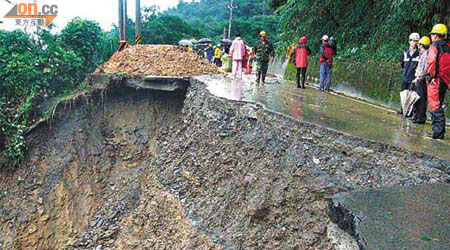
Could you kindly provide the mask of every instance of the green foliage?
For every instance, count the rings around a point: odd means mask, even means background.
[[[427,236],[424,236],[419,239],[423,241],[429,242],[433,241],[433,239]]]
[[[97,45],[98,47],[96,53],[97,51],[97,63],[101,63],[106,61],[118,50],[119,38],[119,33],[118,28],[119,27],[115,26],[108,32],[102,32],[100,35],[100,40],[101,42]]]
[[[199,29],[193,27],[187,23],[177,16],[173,16],[162,14],[142,23],[142,29],[143,43],[148,44],[177,44],[179,40],[187,38],[197,38],[201,37],[202,33]]]
[[[201,1],[189,2],[180,1],[178,5],[174,8],[167,10],[165,14],[178,16],[191,25],[202,31],[204,36],[212,39],[217,44],[223,37],[224,28],[228,29],[229,23],[229,17],[230,13],[227,7],[231,2],[228,0],[199,0]],[[235,0],[233,4],[237,7],[233,11],[232,31],[230,39],[234,38],[236,32],[240,32],[242,37],[246,43],[254,46],[257,42],[259,38],[259,32],[265,30],[268,34],[270,39],[274,37],[278,29],[278,18],[274,16],[267,5],[266,1],[240,0]]]
[[[115,32],[103,33],[98,25],[94,22],[83,20],[76,18],[67,25],[60,35],[54,35],[45,30],[32,36],[19,30],[9,32],[0,30],[0,77],[2,81],[0,85],[0,158],[8,158],[13,165],[19,164],[25,155],[27,148],[25,137],[28,127],[40,119],[36,112],[36,106],[51,99],[66,95],[76,89],[86,89],[86,83],[81,84],[87,73],[95,69],[96,64],[108,59],[114,51],[117,45],[113,45],[110,40]]]
[[[313,51],[318,51],[320,37],[324,34],[338,38],[338,44],[341,57],[350,57],[365,60],[380,60],[391,61],[396,60],[400,57],[402,48],[408,46],[408,37],[411,32],[418,32],[423,35],[428,34],[434,24],[438,22],[449,23],[449,9],[445,0],[424,0],[412,1],[396,0],[392,1],[356,0],[324,0],[320,1],[310,0],[272,0],[268,3],[280,17],[280,25],[281,31],[279,37],[284,47],[296,42],[300,36],[307,35],[310,40]]]
[[[143,12],[142,31],[142,39],[143,44],[170,44],[175,45],[179,43],[177,41],[188,38],[201,38],[203,34],[202,31],[194,27],[181,19],[180,17],[171,15],[157,13],[158,8],[154,7],[144,8]],[[135,45],[135,24],[133,20],[129,18],[128,23],[128,40],[131,45]],[[114,27],[110,33],[113,39],[119,36],[118,28]],[[114,43],[117,44],[118,40]]]
[[[61,32],[61,45],[75,52],[81,59],[83,64],[87,66],[84,73],[93,71],[96,67],[96,62],[100,60],[101,55],[96,52],[100,44],[101,38],[101,29],[98,23],[93,21],[83,20],[79,18],[74,18]]]

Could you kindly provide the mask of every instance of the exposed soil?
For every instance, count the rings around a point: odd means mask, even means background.
[[[266,111],[254,104],[229,101],[212,96],[206,91],[201,83],[194,82],[189,89],[183,112],[183,125],[175,130],[164,131],[158,139],[157,162],[159,181],[178,195],[198,228],[208,233],[212,239],[230,249],[331,249],[332,245],[326,235],[327,226],[329,222],[327,200],[334,194],[338,192],[369,187],[408,185],[433,182],[449,182],[449,161],[437,159],[428,155],[409,152],[400,148],[348,135],[311,124],[300,122],[282,115]]]
[[[214,246],[204,234],[193,229],[177,197],[169,193],[160,186],[151,167],[151,163],[155,156],[155,140],[160,129],[171,126],[180,114],[185,93],[140,92],[127,88],[109,92],[105,99],[91,100],[91,104],[78,107],[73,110],[61,108],[56,116],[61,117],[49,126],[42,126],[32,132],[29,139],[31,150],[25,165],[13,173],[2,172],[0,180],[0,249],[94,249],[129,249],[133,247],[152,249],[187,249],[197,245]]]
[[[34,130],[29,137],[31,151],[24,165],[14,172],[0,172],[0,249],[332,249],[332,242],[327,238],[328,212],[328,198],[337,192],[360,188],[450,181],[449,162],[424,154],[412,153],[399,148],[348,135],[311,124],[300,122],[266,110],[255,104],[228,101],[209,94],[202,83],[193,80],[187,94],[180,92],[170,93],[119,88],[108,91],[105,98],[93,98],[88,105],[78,106],[72,110],[61,108],[57,113],[58,119],[48,126],[43,125]]]
[[[215,65],[210,63],[205,59],[203,59],[196,54],[188,51],[181,47],[169,45],[137,45],[128,48],[120,52],[116,52],[109,61],[103,64],[96,72],[99,73],[121,73],[131,75],[138,74],[142,74],[154,76],[187,76],[209,74],[215,74],[219,73],[219,69]]]

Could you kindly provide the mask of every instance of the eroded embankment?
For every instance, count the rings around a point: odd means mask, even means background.
[[[186,96],[183,92],[169,93],[119,88],[109,91],[104,100],[92,100],[90,104],[60,111],[60,119],[47,126],[38,127],[30,136],[31,151],[23,167],[12,173],[0,173],[0,249],[219,249],[331,249],[331,244],[327,237],[328,216],[327,199],[336,192],[367,187],[390,185],[406,185],[430,182],[446,182],[450,180],[447,161],[346,135],[314,125],[300,122],[262,109],[258,105],[227,101],[209,94],[200,82],[193,80]]]
[[[92,99],[90,105],[80,106],[72,110],[60,108],[58,118],[48,126],[43,126],[35,130],[30,136],[30,152],[25,165],[13,173],[1,173],[0,184],[0,249],[92,249],[101,245],[105,248],[114,249],[128,249],[132,246],[160,249],[167,247],[173,249],[199,245],[212,245],[205,237],[195,231],[186,220],[184,211],[177,197],[166,191],[156,180],[151,164],[155,157],[156,139],[161,129],[169,129],[180,116],[185,93],[179,92],[174,93],[143,91],[123,88],[108,92],[104,101]],[[150,240],[139,242],[141,238]],[[20,177],[21,183],[17,182]]]
[[[207,232],[214,239],[230,249],[331,249],[330,242],[326,236],[328,221],[327,199],[336,192],[372,187],[400,185],[411,185],[432,182],[449,182],[449,162],[423,154],[409,152],[400,148],[347,135],[311,124],[304,123],[264,110],[257,105],[229,101],[210,95],[199,82],[193,81],[189,90],[183,110],[183,125],[175,131],[166,131],[159,137],[156,168],[161,182],[179,195],[197,228]]]

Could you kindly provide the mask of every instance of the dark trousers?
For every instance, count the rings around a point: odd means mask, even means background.
[[[402,85],[401,91],[405,90],[409,90],[411,86],[411,82],[403,82]]]
[[[438,93],[439,97],[439,107],[438,109],[434,111],[430,111],[432,122],[433,138],[436,138],[443,139],[445,134],[445,113],[443,108],[443,104],[445,97],[446,91],[448,87],[445,83],[440,82]]]
[[[265,82],[265,78],[267,73],[269,62],[267,61],[258,61],[257,64],[257,82],[259,82],[259,79],[262,78],[262,82],[264,83]]]
[[[414,104],[414,108],[415,112],[414,119],[417,122],[422,123],[426,121],[427,100],[427,88],[425,79],[424,79],[417,81],[415,88],[414,88],[416,92],[420,97],[420,99]]]
[[[216,65],[216,66],[221,67],[222,65],[221,59],[220,58],[216,58],[215,57],[214,62]]]
[[[302,84],[301,83],[302,88],[305,88],[306,74],[307,68],[297,68],[297,72],[296,77],[297,87],[300,88],[300,81]]]

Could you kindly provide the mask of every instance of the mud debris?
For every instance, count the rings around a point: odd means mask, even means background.
[[[334,242],[328,238],[329,225],[327,200],[338,192],[370,187],[405,185],[450,181],[449,173],[438,169],[445,169],[449,162],[425,154],[421,155],[388,145],[350,136],[315,125],[296,121],[249,103],[231,102],[209,94],[202,82],[192,81],[188,93],[173,93],[137,90],[119,85],[115,93],[109,92],[104,102],[80,106],[70,112],[60,110],[61,119],[56,119],[51,128],[42,125],[30,134],[30,151],[25,166],[14,173],[0,173],[0,249],[186,249],[333,249]],[[19,175],[23,178],[22,186],[15,183]]]
[[[186,51],[185,49],[177,46],[167,45],[136,45],[119,52],[115,53],[108,62],[104,63],[101,67],[96,70],[96,73],[120,73],[132,75],[169,76],[189,76],[209,74],[218,74],[219,70],[215,65],[210,63],[205,59],[203,59],[194,53]]]
[[[208,93],[201,82],[192,81],[183,110],[183,123],[168,130],[161,130],[157,143],[158,153],[154,165],[158,170],[158,177],[163,186],[184,201],[183,206],[194,220],[197,229],[205,231],[214,241],[228,249],[333,249],[334,243],[328,238],[328,200],[333,194],[344,191],[372,187],[420,184],[434,182],[449,182],[450,176],[441,170],[449,162],[428,155],[420,157],[414,153],[400,148],[347,135],[312,124],[300,122],[266,110],[262,106],[240,102],[231,102]]]

